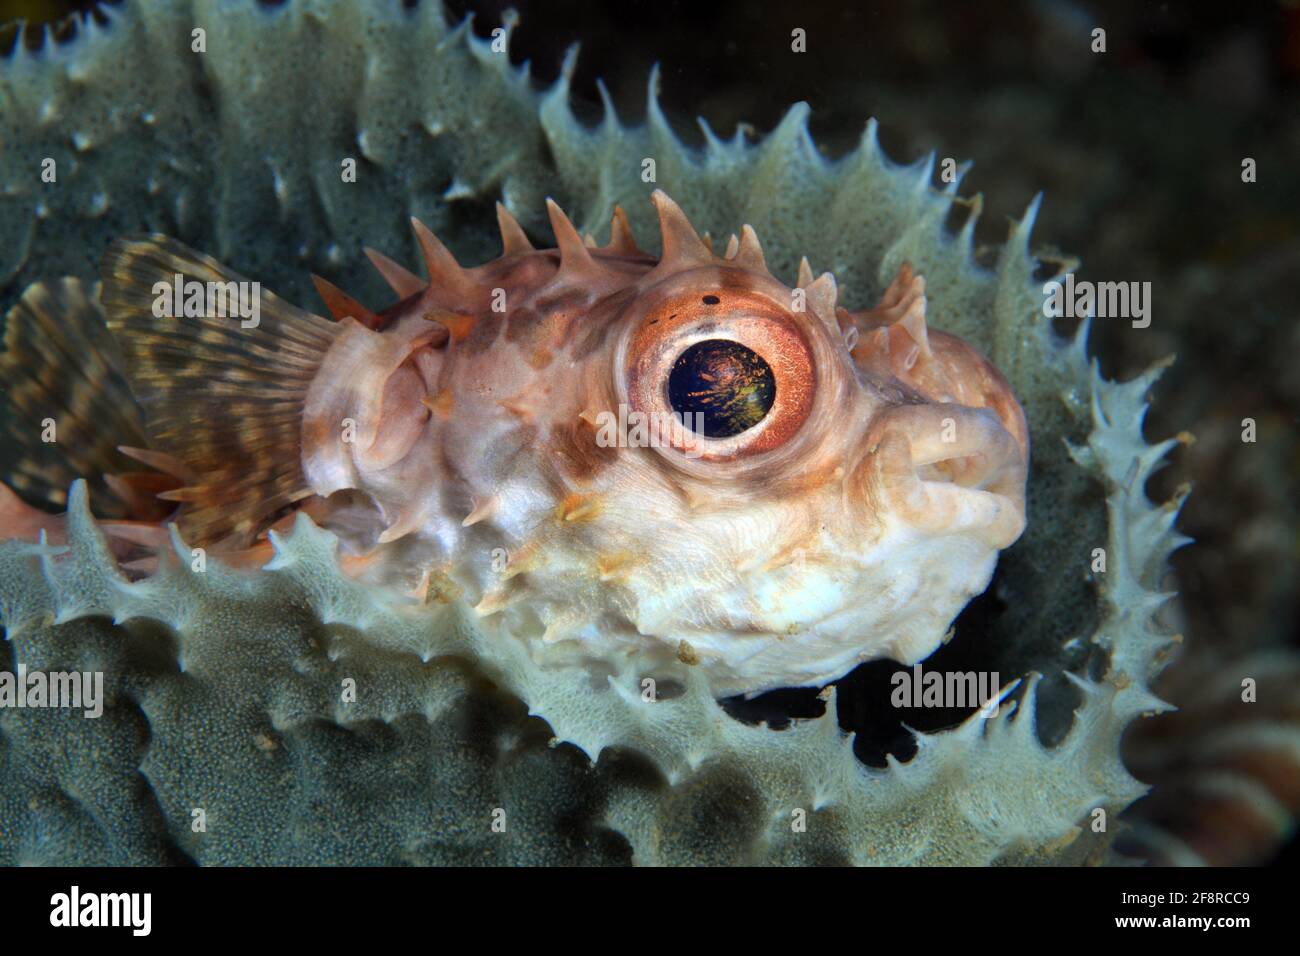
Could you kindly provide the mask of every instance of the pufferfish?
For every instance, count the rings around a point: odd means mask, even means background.
[[[623,211],[615,208],[608,245],[583,237],[554,202],[547,202],[556,248],[536,249],[504,206],[497,207],[504,254],[478,267],[464,269],[426,227],[413,220],[427,282],[373,249],[366,252],[400,299],[377,313],[318,277],[330,320],[297,308],[171,238],[156,235],[115,241],[103,259],[101,298],[75,280],[32,286],[8,317],[3,373],[11,403],[10,438],[29,448],[41,422],[55,422],[63,466],[16,463],[9,482],[33,501],[67,468],[95,480],[96,514],[126,568],[140,575],[169,557],[169,522],[187,544],[253,566],[272,557],[267,535],[302,511],[338,536],[342,568],[400,601],[463,600],[496,639],[522,641],[539,664],[605,670],[699,667],[718,697],[827,683],[867,659],[918,662],[938,648],[963,605],[987,587],[998,557],[1024,530],[1028,435],[1024,414],[1007,382],[987,359],[960,338],[927,328],[925,281],[905,263],[875,309],[839,308],[835,278],[802,262],[794,289],[769,274],[755,230],[746,225],[718,257],[667,194],[654,192],[663,250],[658,257],[638,249]],[[0,487],[4,536],[58,539],[62,521]],[[256,295],[255,324],[212,308],[212,289]],[[158,309],[161,293],[198,284],[208,291],[205,309]],[[125,473],[103,463],[114,446],[151,470]]]

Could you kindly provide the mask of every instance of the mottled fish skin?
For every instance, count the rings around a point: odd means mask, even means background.
[[[648,672],[702,666],[719,696],[825,683],[864,660],[886,657],[910,664],[931,654],[966,601],[986,587],[998,556],[1023,530],[1028,435],[1022,410],[996,368],[960,339],[927,329],[924,280],[905,265],[877,308],[854,313],[839,307],[833,276],[814,278],[805,261],[793,290],[769,275],[756,234],[747,226],[716,256],[666,194],[655,192],[664,248],[659,258],[638,249],[619,210],[607,246],[585,242],[555,204],[548,204],[557,248],[537,250],[501,206],[502,257],[464,269],[425,227],[414,224],[430,276],[427,283],[377,252],[369,255],[402,300],[376,313],[319,279],[332,324],[261,292],[262,325],[247,331],[225,319],[158,320],[144,312],[152,282],[174,271],[224,282],[233,274],[163,236],[119,241],[105,258],[103,302],[144,414],[151,447],[182,481],[165,495],[188,542],[265,555],[265,528],[301,508],[340,537],[345,564],[364,581],[427,595],[460,595],[503,640],[522,640],[539,660],[612,672],[634,660]],[[750,409],[738,430],[706,438],[672,417],[667,378],[686,349],[704,341],[764,375],[760,413]],[[656,439],[610,427],[639,414],[666,425]]]

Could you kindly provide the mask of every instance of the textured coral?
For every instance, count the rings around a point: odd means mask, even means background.
[[[580,228],[596,232],[622,202],[643,245],[651,246],[641,160],[655,158],[658,182],[716,236],[751,222],[763,236],[772,272],[792,280],[799,253],[838,275],[850,306],[872,304],[905,259],[926,276],[935,325],[983,347],[1020,395],[1034,436],[1027,535],[1003,557],[995,595],[1004,606],[977,636],[981,667],[1028,676],[1001,717],[919,737],[914,759],[866,768],[837,727],[833,695],[823,717],[776,730],[737,721],[697,682],[672,699],[643,703],[635,673],[596,687],[575,672],[540,673],[508,644],[482,641],[458,604],[401,612],[336,572],[330,538],[302,519],[265,572],[189,571],[188,560],[141,584],[118,578],[75,493],[69,553],[9,542],[0,548],[1,668],[104,669],[110,704],[98,722],[56,711],[0,711],[0,862],[584,862],[983,863],[1106,858],[1109,840],[1086,829],[1095,807],[1117,812],[1143,791],[1119,761],[1118,738],[1133,718],[1164,707],[1146,688],[1171,640],[1157,620],[1178,505],[1152,507],[1143,486],[1173,442],[1148,446],[1141,435],[1146,395],[1157,371],[1124,385],[1104,382],[1086,357],[1087,322],[1063,340],[1044,317],[1028,240],[1037,205],[1014,227],[991,272],[972,262],[970,219],[956,236],[944,230],[958,188],[932,189],[930,161],[902,169],[882,157],[870,123],[858,149],[832,162],[817,152],[798,106],[758,145],[708,138],[702,150],[682,145],[650,96],[646,124],[581,126],[569,108],[567,74],[544,94],[464,26],[448,30],[437,7],[317,2],[216,17],[214,3],[129,5],[101,35],[2,65],[0,267],[7,302],[30,280],[67,273],[91,277],[94,259],[116,234],[148,228],[175,234],[294,299],[309,268],[363,289],[361,242],[398,253],[407,214],[425,218],[465,261],[494,255],[489,203],[500,196],[530,230],[541,230],[547,193],[564,203]],[[44,155],[59,161],[59,186],[43,186],[32,172]],[[208,27],[208,53],[189,53],[191,24]],[[1107,573],[1086,579],[1092,548],[1107,548]],[[341,157],[361,158],[357,184],[339,182]],[[207,833],[191,832],[193,808],[207,810]],[[340,703],[341,681],[356,680],[357,702]],[[791,831],[794,809],[809,811],[807,833]],[[506,809],[506,833],[489,829],[495,807]],[[301,71],[302,58],[332,64],[325,73]]]

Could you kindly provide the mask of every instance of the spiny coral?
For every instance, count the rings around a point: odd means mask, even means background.
[[[397,252],[407,214],[428,220],[464,261],[495,255],[486,212],[500,195],[528,229],[541,230],[546,193],[561,199],[584,231],[595,231],[620,201],[644,245],[651,239],[641,161],[654,158],[658,182],[716,236],[754,224],[774,272],[793,280],[797,254],[837,274],[850,304],[872,304],[905,259],[927,277],[932,324],[985,348],[1021,397],[1034,437],[1027,535],[1003,557],[996,593],[1006,606],[983,636],[990,670],[1030,675],[1000,717],[917,738],[917,756],[879,771],[861,765],[836,724],[833,693],[825,716],[779,731],[736,721],[696,682],[671,699],[643,703],[634,673],[595,687],[575,673],[538,671],[506,643],[483,641],[458,604],[400,612],[337,573],[330,538],[304,520],[281,541],[272,567],[253,575],[183,563],[133,585],[118,578],[74,493],[70,552],[8,542],[0,553],[0,601],[9,640],[0,666],[105,671],[110,703],[99,722],[55,711],[0,711],[0,861],[9,862],[594,862],[977,863],[1105,858],[1109,842],[1085,828],[1095,807],[1117,812],[1143,791],[1119,761],[1119,736],[1135,717],[1164,707],[1146,688],[1170,641],[1157,621],[1178,505],[1152,507],[1143,486],[1173,442],[1148,446],[1141,435],[1146,395],[1157,371],[1122,385],[1105,382],[1086,356],[1087,322],[1063,340],[1044,316],[1028,239],[1038,203],[1012,231],[991,272],[972,261],[970,219],[956,236],[943,230],[958,188],[932,189],[930,160],[902,169],[883,158],[870,123],[857,150],[832,162],[816,151],[799,106],[760,144],[707,138],[702,150],[682,145],[650,95],[646,124],[581,126],[568,107],[568,72],[544,94],[464,25],[448,30],[437,7],[317,2],[218,18],[211,3],[130,4],[103,33],[35,57],[20,53],[2,67],[7,135],[0,148],[5,296],[34,279],[65,272],[90,277],[93,259],[117,233],[149,228],[176,234],[293,298],[309,266],[364,289],[360,242]],[[317,109],[301,110],[304,57],[332,66],[310,80]],[[59,186],[49,189],[33,173],[44,155],[58,161]],[[1093,548],[1107,549],[1107,571],[1090,582],[1083,575]],[[208,28],[207,54],[189,52],[192,26]],[[359,157],[358,182],[341,183],[338,164]],[[340,703],[343,679],[356,680],[356,702]],[[506,833],[491,832],[493,809],[505,809]],[[198,807],[207,810],[207,833],[190,828]],[[797,809],[808,812],[806,833],[790,826]]]

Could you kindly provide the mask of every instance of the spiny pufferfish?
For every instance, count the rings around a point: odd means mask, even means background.
[[[400,301],[375,313],[324,280],[316,280],[333,322],[295,307],[163,235],[118,240],[103,259],[102,312],[76,281],[32,287],[10,321],[10,335],[57,341],[71,323],[104,348],[92,360],[120,367],[141,412],[138,443],[122,450],[152,470],[104,477],[114,495],[101,522],[124,566],[145,574],[171,554],[166,523],[174,522],[185,541],[234,563],[263,564],[272,556],[268,536],[302,510],[339,537],[343,567],[362,581],[425,599],[457,595],[476,609],[481,626],[527,643],[538,662],[613,673],[630,660],[650,673],[674,660],[703,669],[716,696],[826,683],[870,658],[915,663],[936,650],[965,602],[988,586],[998,555],[1024,530],[1028,436],[1024,414],[1006,381],[984,356],[955,336],[927,329],[925,281],[905,263],[876,308],[853,312],[837,306],[836,280],[802,263],[795,289],[770,275],[755,231],[746,225],[718,257],[666,193],[656,191],[663,255],[640,251],[619,209],[606,246],[581,236],[555,203],[547,202],[557,248],[537,250],[503,206],[496,207],[505,251],[487,264],[465,269],[420,222],[413,223],[428,269],[427,283],[377,251],[368,253]],[[22,537],[61,537],[60,519],[30,507],[3,488],[5,525]],[[5,380],[55,375],[57,355],[28,355],[10,345]],[[233,315],[224,307],[251,288],[255,309]],[[93,416],[94,400],[67,403]]]

